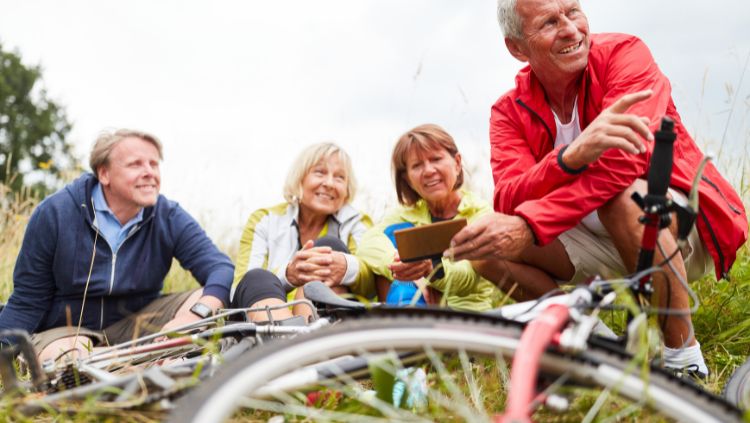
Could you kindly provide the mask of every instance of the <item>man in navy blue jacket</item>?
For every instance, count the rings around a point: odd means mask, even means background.
[[[24,329],[30,333],[40,359],[55,358],[63,352],[76,351],[83,355],[93,345],[123,342],[133,337],[177,327],[209,316],[228,302],[234,269],[228,257],[219,251],[194,219],[176,203],[159,194],[162,146],[156,137],[139,131],[119,130],[113,133],[102,133],[91,151],[90,164],[94,174],[86,174],[40,203],[31,216],[14,271],[14,290],[0,316],[0,329]],[[175,257],[204,287],[194,291],[162,296],[163,281]]]

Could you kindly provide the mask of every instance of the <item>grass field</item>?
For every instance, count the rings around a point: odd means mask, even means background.
[[[731,282],[723,281],[717,282],[712,276],[691,284],[701,300],[701,306],[693,319],[696,333],[700,341],[711,372],[706,388],[716,393],[720,393],[724,384],[735,368],[741,364],[750,354],[750,308],[746,305],[750,294],[750,252],[746,246],[742,248],[731,274]],[[39,200],[26,193],[9,197],[5,187],[0,184],[0,199],[5,198],[0,209],[0,301],[6,301],[12,290],[12,274],[15,261],[22,241],[24,230],[33,209]],[[165,291],[170,292],[180,291],[198,286],[189,273],[184,270],[175,262],[165,282]],[[127,414],[112,417],[117,421],[123,419],[135,421],[152,421],[152,416],[147,413]],[[98,421],[101,416],[84,414],[80,418],[76,417],[75,421]],[[32,421],[57,420],[58,417],[49,415]],[[221,246],[232,256],[236,246]],[[0,407],[0,419],[5,415]]]

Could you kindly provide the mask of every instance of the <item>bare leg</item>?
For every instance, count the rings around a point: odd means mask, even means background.
[[[491,281],[497,285],[500,290],[506,293],[512,298],[517,301],[526,301],[535,299],[559,287],[552,278],[545,272],[530,265],[502,260],[483,260],[479,261],[472,261],[472,265],[479,274],[486,279]]]
[[[312,316],[312,312],[310,308],[305,304],[298,304],[293,306],[292,311],[293,316],[302,316],[305,318],[305,322],[309,322],[309,321]],[[298,287],[296,290],[294,300],[301,300],[305,299],[303,287]]]
[[[69,337],[61,338],[54,341],[45,347],[38,355],[40,362],[43,362],[48,359],[56,360],[56,359],[64,357],[72,359],[88,357],[93,351],[93,341],[88,337],[82,336],[78,336],[76,341],[76,336],[71,336]]]
[[[538,269],[542,270],[557,280],[568,281],[574,277],[575,273],[575,269],[562,242],[557,239],[543,247],[532,246],[525,250],[522,256],[523,263]]]
[[[265,308],[266,306],[270,307],[286,305],[286,302],[282,300],[274,298],[268,298],[252,304],[251,308]],[[282,308],[277,308],[270,311],[272,317],[274,321],[282,320],[293,317],[292,311],[290,311],[288,307],[280,307]],[[269,320],[268,313],[265,311],[249,312],[247,314],[249,319],[254,322],[264,322]]]
[[[635,270],[643,231],[643,227],[637,220],[643,213],[630,197],[633,191],[645,193],[648,187],[645,180],[636,180],[634,184],[622,193],[612,199],[598,211],[600,220],[610,234],[617,249],[627,269],[631,272]],[[690,338],[692,324],[689,312],[689,297],[687,292],[679,281],[677,275],[670,270],[668,266],[664,266],[664,273],[653,274],[653,281],[655,293],[655,303],[660,307],[667,307],[673,310],[684,311],[684,316],[664,316],[660,319],[664,333],[664,339],[665,345],[671,348],[680,348],[697,344],[695,338]],[[674,221],[669,229],[660,231],[659,240],[666,254],[670,254],[677,249],[675,236],[676,226]],[[686,279],[686,271],[682,256],[678,253],[670,262],[682,279]],[[657,248],[654,259],[656,263],[663,261],[664,257]]]
[[[375,285],[377,297],[380,302],[385,302],[391,285],[391,281],[386,278],[382,276],[376,275],[375,278]]]
[[[568,256],[563,245],[558,239],[543,247],[532,246],[525,250],[519,262],[505,261],[482,261],[472,262],[475,269],[485,278],[497,284],[500,289],[507,293],[517,301],[523,301],[535,299],[559,287],[554,279],[566,281],[571,280],[575,273],[575,269]]]
[[[305,321],[309,322],[312,317],[312,311],[310,307],[306,304],[298,304],[293,306],[292,310],[293,316],[301,316],[305,317]],[[338,295],[347,294],[349,291],[345,287],[341,286],[331,287],[331,290]],[[306,299],[304,295],[304,290],[300,286],[295,293],[295,300],[299,300]]]

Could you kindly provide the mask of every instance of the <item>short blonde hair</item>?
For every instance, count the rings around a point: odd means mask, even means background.
[[[109,131],[104,131],[100,133],[95,142],[90,153],[89,164],[94,175],[98,177],[98,169],[109,164],[109,158],[112,151],[117,144],[126,138],[133,137],[141,139],[154,145],[158,151],[159,159],[163,161],[162,145],[158,138],[148,133],[142,131],[127,129],[119,129],[113,132]]]
[[[427,152],[439,149],[444,149],[455,159],[459,151],[452,136],[441,127],[434,124],[423,124],[412,129],[401,135],[393,149],[392,158],[392,171],[398,200],[401,205],[413,206],[421,197],[409,184],[407,176],[407,159],[410,152],[415,149],[421,152]],[[453,189],[458,190],[464,183],[464,171],[462,166]]]
[[[346,172],[347,188],[347,195],[345,203],[349,202],[355,197],[357,184],[350,157],[343,149],[334,143],[330,142],[323,142],[309,146],[302,151],[293,163],[287,175],[283,190],[283,194],[286,201],[290,204],[298,203],[301,198],[302,190],[302,182],[305,177],[313,167],[323,160],[335,155],[341,162]]]

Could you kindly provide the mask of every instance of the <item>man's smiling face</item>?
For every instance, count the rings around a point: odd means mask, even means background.
[[[577,0],[518,0],[516,9],[521,21],[523,37],[519,40],[515,39],[508,40],[515,48],[516,52],[511,51],[515,57],[528,62],[534,72],[547,80],[556,79],[563,81],[576,77],[584,70],[587,64],[590,45],[589,28],[588,21]]]
[[[159,152],[155,145],[138,137],[127,137],[122,140],[112,149],[107,164],[99,168],[99,180],[103,187],[105,196],[109,207],[119,219],[134,216],[141,208],[156,205],[160,187]]]

